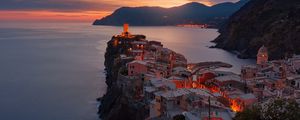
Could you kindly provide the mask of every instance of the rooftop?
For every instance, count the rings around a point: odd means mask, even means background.
[[[180,71],[187,71],[187,68],[180,66],[173,68],[173,70]]]
[[[238,75],[228,75],[224,76],[216,77],[215,79],[221,82],[231,81],[231,80],[239,82],[242,82],[240,76]]]
[[[240,95],[240,98],[243,99],[256,99],[256,96],[254,94],[250,93],[246,94],[244,94]]]
[[[144,65],[147,65],[147,62],[140,60],[135,60],[131,62],[128,64],[136,63]]]
[[[195,89],[188,89],[189,91],[198,95],[209,97],[209,96],[213,97],[212,93],[211,95],[210,92],[206,89],[202,89],[199,88]]]
[[[163,78],[159,79],[160,78],[154,78],[150,79],[151,84],[155,87],[157,88],[165,86],[171,89],[175,89],[176,87],[176,85],[174,83]]]
[[[136,53],[142,53],[144,51],[142,50],[131,50],[131,52]]]
[[[135,41],[131,43],[134,44],[143,44],[144,45],[148,43],[145,41]]]
[[[144,89],[145,91],[151,93],[157,90],[156,89],[156,88],[148,86],[145,86]]]
[[[167,99],[172,98],[178,97],[184,95],[186,95],[190,93],[191,92],[186,89],[175,89],[177,90],[172,90],[162,93],[162,95],[161,96]]]

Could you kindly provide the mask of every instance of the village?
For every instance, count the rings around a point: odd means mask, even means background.
[[[263,46],[258,50],[256,65],[246,65],[242,66],[240,75],[229,71],[222,71],[215,68],[232,66],[226,63],[218,62],[188,63],[184,55],[177,53],[163,46],[161,42],[146,40],[145,36],[137,35],[132,35],[128,30],[130,25],[124,24],[124,29],[122,34],[113,36],[113,41],[110,43],[115,47],[121,47],[126,49],[117,58],[114,62],[119,63],[121,67],[118,72],[118,76],[117,85],[131,101],[145,103],[149,109],[147,119],[152,120],[167,119],[171,119],[175,116],[180,114],[184,115],[187,120],[230,120],[235,116],[236,112],[242,111],[246,108],[258,103],[265,103],[274,98],[290,98],[295,100],[300,104],[300,56],[296,56],[282,60],[277,60],[269,61],[268,56],[268,51],[267,47]]]

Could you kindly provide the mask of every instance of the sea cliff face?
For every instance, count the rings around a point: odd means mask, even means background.
[[[271,59],[278,59],[290,56],[294,54],[300,54],[300,40],[300,0],[288,0],[290,1],[282,0],[252,0],[239,10],[239,11],[232,15],[226,23],[219,31],[221,34],[213,41],[217,43],[216,47],[226,49],[226,50],[237,51],[240,53],[239,57],[246,58],[252,58],[256,57],[257,51],[263,44],[269,49],[269,55]]]
[[[140,120],[145,119],[146,115],[147,109],[143,103],[144,102],[136,101],[131,100],[133,99],[127,98],[131,95],[124,93],[129,91],[123,91],[121,85],[120,87],[117,83],[123,80],[122,76],[120,72],[125,65],[124,61],[120,61],[118,57],[120,54],[124,54],[129,47],[124,44],[125,45],[114,46],[115,43],[112,41],[116,38],[115,37],[111,37],[113,38],[108,42],[107,41],[107,46],[105,56],[106,81],[106,83],[108,86],[106,94],[100,99],[101,105],[98,112],[99,113],[99,117],[103,120]],[[146,37],[142,35],[138,35],[133,38],[121,38],[123,39],[130,40],[134,40]]]

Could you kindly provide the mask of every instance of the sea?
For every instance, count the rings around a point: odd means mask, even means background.
[[[104,56],[107,43],[113,35],[122,33],[122,27],[110,26],[93,26],[87,22],[76,22],[72,23],[60,22],[0,22],[0,120],[98,120],[97,111],[97,106],[100,104],[95,100],[106,92],[104,68]],[[184,55],[191,63],[210,61],[221,61],[234,65],[229,69],[222,69],[239,73],[241,65],[253,64],[256,62],[251,59],[238,59],[235,54],[221,49],[209,48],[215,43],[209,42],[216,38],[219,34],[217,29],[209,29],[189,28],[170,26],[156,26],[152,27],[130,27],[129,30],[132,34],[141,34],[146,35],[146,40],[153,40],[162,42],[166,47]]]

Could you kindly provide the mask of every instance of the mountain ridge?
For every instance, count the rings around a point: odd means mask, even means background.
[[[235,3],[227,3],[229,2],[217,4],[213,6],[207,6],[203,4],[197,2],[193,2],[187,3],[183,5],[169,8],[157,7],[144,6],[140,7],[122,7],[116,10],[111,14],[101,19],[98,19],[94,21],[93,25],[115,25],[120,26],[124,23],[128,23],[134,26],[164,26],[168,25],[189,24],[209,24],[217,26],[221,24],[222,22],[246,3],[250,0],[242,0]],[[226,10],[223,9],[226,8]]]

